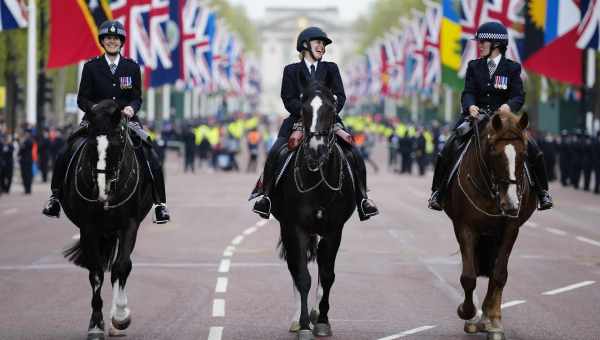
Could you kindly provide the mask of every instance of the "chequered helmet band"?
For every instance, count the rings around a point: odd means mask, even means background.
[[[476,39],[481,40],[495,40],[508,41],[508,34],[500,33],[478,33],[476,37]]]

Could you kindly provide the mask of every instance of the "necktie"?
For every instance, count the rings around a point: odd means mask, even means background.
[[[110,70],[113,75],[114,75],[116,70],[117,66],[115,63],[111,63],[113,64],[110,64]]]
[[[310,66],[310,75],[311,79],[314,79],[315,75],[315,66],[314,64]]]
[[[488,64],[489,74],[491,78],[494,72],[495,72],[496,66],[496,65],[493,60],[489,60],[487,64]]]

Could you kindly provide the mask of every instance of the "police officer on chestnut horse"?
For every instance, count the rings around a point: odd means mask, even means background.
[[[170,216],[167,209],[164,179],[160,163],[148,140],[148,136],[143,130],[135,113],[140,109],[142,103],[140,66],[133,60],[120,56],[120,51],[126,41],[126,32],[120,21],[104,21],[99,30],[98,39],[106,54],[91,59],[84,66],[77,101],[80,109],[86,113],[78,130],[68,139],[73,143],[86,134],[88,123],[87,113],[102,100],[113,99],[122,109],[122,114],[130,119],[129,126],[143,141],[145,158],[153,181],[153,191],[154,203],[156,204],[154,222],[160,224],[169,222]],[[55,163],[51,185],[51,194],[47,203],[42,212],[46,216],[59,218],[61,209],[59,200],[69,159],[66,154],[69,149],[69,144],[58,153]]]
[[[263,195],[254,205],[253,211],[263,218],[269,218],[272,206],[270,196],[272,191],[282,155],[288,151],[287,144],[291,150],[301,142],[303,131],[301,113],[302,104],[301,95],[312,79],[321,82],[332,91],[336,99],[336,112],[339,113],[342,109],[346,99],[342,81],[338,67],[335,63],[322,60],[327,45],[333,42],[323,30],[317,27],[308,27],[301,32],[297,39],[297,50],[300,54],[300,62],[289,64],[284,68],[281,92],[281,97],[285,107],[290,114],[283,122],[276,141],[269,152],[262,177],[250,198]],[[367,197],[366,182],[366,172],[364,161],[352,141],[352,137],[345,131],[340,117],[336,114],[336,133],[340,139],[345,140],[341,145],[352,166],[357,189],[355,193],[355,198],[360,221],[366,220],[379,212],[373,201]]]
[[[469,118],[478,118],[481,112],[492,113],[496,111],[517,113],[523,105],[525,94],[521,77],[521,65],[505,57],[508,41],[508,31],[502,24],[495,22],[489,22],[480,26],[475,37],[478,42],[481,58],[469,62],[465,79],[465,86],[462,96],[462,117],[455,126],[464,126]],[[442,211],[448,182],[455,163],[463,148],[467,138],[455,130],[438,156],[433,179],[431,196],[429,200],[429,208]],[[550,209],[553,205],[552,199],[548,191],[548,182],[543,153],[534,140],[529,138],[527,143],[528,167],[533,173],[535,188],[538,199],[538,210]]]

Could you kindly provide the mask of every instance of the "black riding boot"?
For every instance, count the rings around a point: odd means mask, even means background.
[[[340,142],[343,147],[346,156],[350,162],[352,167],[354,180],[355,180],[355,200],[360,221],[364,221],[375,215],[379,214],[378,208],[372,200],[367,197],[367,185],[366,187],[367,180],[366,169],[364,161],[357,148],[353,146],[351,146],[344,142]]]
[[[61,196],[61,190],[64,179],[66,175],[67,161],[66,154],[68,150],[68,146],[66,145],[57,153],[52,174],[51,187],[51,193],[49,198],[45,206],[42,211],[43,214],[49,217],[59,218],[61,209],[59,200]]]
[[[432,184],[432,193],[427,205],[431,209],[440,211],[443,210],[443,200],[448,179],[452,164],[452,160],[457,149],[456,142],[456,136],[452,135],[447,141],[442,150],[437,157]]]
[[[170,222],[170,215],[166,203],[166,195],[164,177],[161,165],[158,160],[158,156],[155,151],[146,145],[142,148],[146,149],[144,153],[153,183],[153,198],[155,205],[155,214],[153,220],[154,223],[159,224],[164,224]]]
[[[274,184],[277,165],[281,155],[287,153],[287,146],[284,145],[287,143],[287,138],[283,138],[279,137],[269,151],[268,157],[265,162],[263,173],[261,176],[262,193],[262,197],[256,201],[253,207],[253,212],[257,213],[261,217],[269,220],[272,206],[270,196],[271,189]]]
[[[528,156],[529,165],[533,172],[534,186],[539,203],[538,210],[546,210],[553,207],[553,202],[548,190],[549,190],[547,173],[545,165],[544,155],[539,148],[536,143],[529,139],[528,146],[528,154],[532,156]]]

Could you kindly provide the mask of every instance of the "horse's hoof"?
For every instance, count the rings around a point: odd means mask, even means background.
[[[499,331],[491,331],[487,333],[487,340],[506,340],[504,333],[505,332]]]
[[[477,310],[474,306],[475,305],[471,305],[472,307],[465,310],[464,305],[462,302],[457,309],[457,313],[459,317],[460,318],[464,320],[469,320],[476,316]]]
[[[317,324],[319,316],[319,312],[315,309],[312,309],[309,316],[310,321],[313,325]]]
[[[313,334],[311,330],[302,329],[297,332],[297,340],[314,340],[314,338]]]
[[[116,318],[111,318],[111,321],[114,328],[118,330],[124,330],[128,328],[130,326],[131,322],[131,317],[129,314],[125,319],[120,321],[115,319]]]
[[[97,327],[95,327],[93,328],[88,330],[87,336],[87,340],[103,340],[105,339],[104,330],[101,329]]]
[[[316,336],[321,337],[332,336],[332,333],[330,324],[326,323],[317,323],[314,325],[313,334]]]
[[[301,327],[298,321],[292,321],[291,326],[290,324],[289,332],[295,333],[299,331]]]
[[[124,337],[127,335],[126,333],[115,328],[111,326],[108,333],[109,337]]]
[[[474,334],[479,332],[479,328],[477,323],[473,323],[468,321],[466,321],[464,325],[464,331],[469,334]]]

